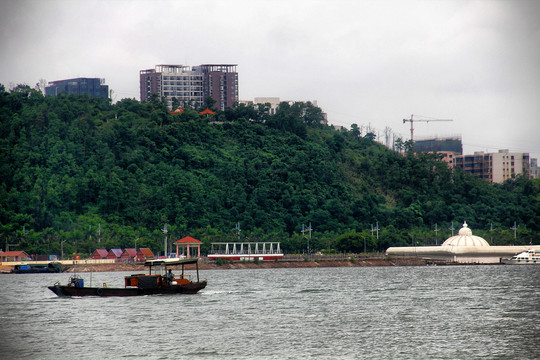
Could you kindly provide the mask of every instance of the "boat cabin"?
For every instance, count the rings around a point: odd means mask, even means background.
[[[125,277],[125,286],[128,287],[151,288],[160,288],[187,284],[191,282],[191,275],[185,273],[185,265],[192,264],[196,264],[196,274],[197,278],[196,282],[199,282],[198,259],[188,259],[184,260],[174,259],[159,259],[157,260],[149,260],[145,262],[145,266],[148,266],[148,274],[136,274]],[[175,266],[181,266],[181,274],[174,274],[171,268]]]
[[[53,286],[47,287],[58,296],[98,296],[102,297],[113,296],[137,296],[163,294],[195,294],[206,287],[207,280],[199,281],[198,263],[198,259],[162,259],[146,261],[145,265],[149,268],[148,274],[135,274],[125,277],[125,288],[119,288],[107,287],[105,283],[100,287],[85,287],[82,279],[73,276],[67,285],[61,285],[57,283]],[[190,277],[184,273],[185,265],[190,265],[194,264],[197,271],[197,282],[190,281]],[[172,268],[176,266],[181,266],[181,274],[172,274]]]
[[[540,261],[540,254],[537,254],[535,250],[531,249],[528,250],[512,257],[512,260],[519,262],[522,261],[528,262],[530,261],[537,262],[535,261]]]

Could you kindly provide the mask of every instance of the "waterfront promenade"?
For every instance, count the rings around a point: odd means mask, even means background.
[[[440,265],[445,265],[450,264],[445,262],[435,262],[415,257],[401,257],[399,256],[391,257],[381,254],[349,254],[327,255],[309,255],[299,254],[297,255],[285,255],[282,259],[275,261],[261,261],[257,262],[239,261],[231,262],[227,261],[221,262],[217,262],[204,257],[200,259],[199,269],[204,270],[236,269],[295,268],[345,267],[386,266],[409,266]],[[64,265],[69,266],[68,272],[91,272],[120,271],[140,271],[146,269],[143,263],[124,262],[120,262],[112,260],[100,260],[85,259],[81,260],[67,260],[59,261]],[[20,263],[1,263],[0,269],[7,270]],[[24,262],[29,264],[34,262]]]

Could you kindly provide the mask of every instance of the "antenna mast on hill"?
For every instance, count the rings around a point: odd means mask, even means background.
[[[413,135],[414,131],[414,125],[413,127],[414,122],[436,122],[434,121],[441,122],[445,121],[443,122],[454,121],[451,119],[427,119],[423,120],[413,119],[413,116],[415,115],[411,115],[410,119],[403,119],[403,123],[408,122],[410,122],[411,126],[410,128],[411,136],[411,145],[415,144],[414,143]]]

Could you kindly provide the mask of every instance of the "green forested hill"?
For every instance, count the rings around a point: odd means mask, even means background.
[[[394,152],[373,141],[373,134],[360,137],[358,131],[338,131],[320,124],[321,110],[309,104],[282,105],[276,115],[270,116],[261,108],[241,106],[207,117],[187,108],[181,115],[171,115],[160,101],[142,104],[135,100],[125,99],[112,106],[107,100],[82,97],[46,97],[26,86],[20,86],[9,92],[0,86],[0,170],[2,177],[0,188],[0,249],[6,243],[19,245],[13,248],[35,254],[58,253],[62,241],[66,253],[89,253],[98,248],[150,247],[155,251],[161,250],[164,236],[160,230],[167,223],[170,237],[176,239],[188,235],[204,240],[206,249],[210,242],[236,239],[280,241],[287,252],[305,251],[306,242],[300,233],[302,225],[313,224],[311,247],[316,250],[360,251],[363,247],[363,238],[367,238],[369,250],[383,251],[388,245],[435,243],[434,225],[438,224],[440,240],[449,236],[451,222],[458,230],[465,220],[475,233],[496,244],[540,242],[540,183],[522,178],[500,185],[492,185],[446,166],[432,154],[405,155]],[[379,241],[372,238],[370,228],[379,222]],[[519,225],[517,242],[510,228],[515,222]],[[242,229],[239,236],[233,229],[239,223]]]

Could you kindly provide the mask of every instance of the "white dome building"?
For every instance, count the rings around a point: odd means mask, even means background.
[[[490,246],[488,242],[482,238],[477,236],[473,236],[471,229],[469,229],[467,224],[468,223],[464,222],[463,227],[459,231],[457,236],[453,236],[447,239],[441,246]]]
[[[450,261],[462,263],[500,263],[502,258],[509,258],[526,250],[533,249],[540,253],[540,245],[518,246],[490,246],[486,240],[480,237],[472,235],[472,232],[465,221],[463,226],[459,231],[458,235],[450,237],[439,246],[401,247],[391,247],[387,249],[386,254],[391,255],[411,256],[424,258]]]

